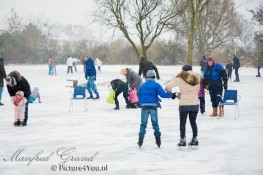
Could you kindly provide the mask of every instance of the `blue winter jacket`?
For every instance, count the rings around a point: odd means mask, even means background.
[[[222,79],[225,85],[226,83],[227,85],[227,78],[226,71],[222,65],[217,63],[214,63],[211,67],[207,66],[204,71],[204,84],[207,85],[209,84],[210,85],[214,84],[214,82],[220,82],[221,85],[222,83]]]
[[[163,98],[171,98],[171,94],[170,93],[166,93],[163,89],[160,84],[156,82],[152,79],[148,79],[147,81],[140,86],[138,93],[139,102],[141,106],[157,106],[158,102],[159,104],[158,95]]]
[[[86,70],[85,75],[86,79],[88,76],[95,76],[96,78],[96,70],[94,64],[94,60],[93,62],[92,58],[90,58],[86,61],[85,62]]]

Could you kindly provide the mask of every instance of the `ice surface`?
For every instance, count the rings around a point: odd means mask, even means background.
[[[198,150],[188,149],[184,151],[178,149],[177,144],[179,140],[179,123],[178,100],[162,99],[162,109],[158,111],[160,128],[162,133],[162,144],[160,150],[155,144],[151,123],[149,120],[145,142],[140,150],[137,145],[138,134],[140,122],[140,109],[126,109],[122,95],[119,96],[121,110],[117,111],[113,110],[114,106],[105,102],[109,92],[108,82],[116,78],[124,78],[119,72],[122,67],[130,67],[137,71],[139,66],[126,66],[122,65],[108,66],[102,66],[102,73],[97,76],[97,87],[100,94],[100,100],[88,100],[88,111],[83,113],[83,105],[81,101],[74,101],[74,112],[69,112],[69,100],[72,89],[65,86],[73,84],[65,79],[77,79],[81,83],[85,83],[82,66],[78,65],[78,71],[72,75],[66,75],[66,65],[59,65],[57,69],[58,76],[48,76],[48,66],[41,65],[35,66],[19,65],[9,65],[5,67],[7,73],[17,70],[30,82],[31,88],[39,87],[42,100],[41,104],[35,102],[29,105],[29,115],[28,126],[23,128],[12,126],[14,120],[13,115],[13,109],[5,86],[2,101],[5,105],[0,107],[0,175],[81,174],[147,175],[166,175],[197,174],[250,175],[263,174],[262,158],[263,154],[263,107],[262,103],[263,93],[262,89],[263,79],[255,76],[257,72],[255,68],[240,68],[240,83],[229,82],[229,89],[238,89],[238,94],[242,97],[239,104],[240,112],[240,119],[234,120],[235,111],[233,106],[225,106],[225,118],[219,119],[206,117],[211,113],[211,105],[209,94],[206,93],[206,116],[198,115],[199,141],[200,145]],[[66,163],[73,166],[92,165],[100,166],[108,165],[107,172],[93,172],[51,171],[51,165],[57,165],[62,161],[56,153],[59,148],[76,148],[75,152],[71,153],[72,156],[83,156],[90,157],[96,153],[99,153],[92,162],[84,162],[76,161]],[[27,161],[20,162],[14,161],[3,161],[9,159],[17,150],[25,148],[20,157],[33,156],[42,151],[41,156],[47,156],[54,152],[48,161],[43,162],[33,161],[29,166]],[[158,66],[161,78],[159,82],[162,86],[180,70],[182,66]],[[187,120],[187,141],[189,142],[192,136],[190,124]],[[199,71],[200,67],[194,67],[194,71]]]

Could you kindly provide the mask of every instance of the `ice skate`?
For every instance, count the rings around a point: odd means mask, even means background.
[[[158,137],[155,137],[156,141],[157,142],[155,142],[158,147],[160,148],[161,143],[161,139],[160,136],[156,136]]]
[[[139,138],[138,142],[136,143],[140,146],[138,147],[141,147],[143,143],[143,138]]]

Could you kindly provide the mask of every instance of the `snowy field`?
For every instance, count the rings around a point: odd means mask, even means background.
[[[100,100],[88,100],[88,111],[83,112],[83,101],[74,101],[74,112],[69,112],[69,101],[72,89],[65,86],[73,84],[65,79],[77,79],[81,83],[85,83],[82,66],[78,65],[79,71],[71,75],[66,75],[66,65],[58,65],[58,76],[47,76],[48,67],[43,65],[37,66],[29,66],[9,65],[5,67],[7,73],[17,70],[28,80],[32,88],[39,86],[42,101],[41,105],[37,102],[29,105],[29,118],[27,127],[13,127],[13,110],[6,87],[4,90],[2,102],[6,105],[0,107],[0,175],[25,175],[76,174],[149,175],[187,175],[191,174],[200,175],[210,174],[217,175],[263,175],[262,161],[263,153],[263,99],[263,79],[255,77],[257,69],[249,68],[240,68],[240,83],[229,82],[229,89],[237,89],[241,99],[239,104],[240,112],[240,119],[236,120],[234,106],[225,106],[225,115],[224,119],[209,118],[212,109],[209,95],[206,94],[206,116],[198,115],[199,142],[200,146],[197,150],[192,149],[180,150],[176,147],[179,140],[179,123],[178,100],[162,99],[162,109],[158,111],[160,128],[162,133],[162,144],[160,149],[156,146],[150,121],[149,120],[145,142],[140,150],[136,144],[138,136],[140,121],[140,109],[126,109],[122,94],[119,97],[121,110],[117,111],[113,110],[114,106],[105,102],[110,89],[106,84],[111,80],[117,78],[125,78],[118,73],[123,66],[102,66],[102,73],[98,74],[96,83],[101,96]],[[163,85],[165,81],[170,79],[179,72],[182,66],[158,66],[161,78],[159,83]],[[187,142],[191,139],[192,133],[189,121],[187,121],[187,130],[186,134]],[[91,167],[103,168],[108,171],[92,171]],[[72,158],[76,159],[67,161],[64,166],[61,166],[63,159]],[[139,66],[128,66],[137,71]],[[199,71],[200,67],[194,67],[194,71]],[[75,173],[73,167],[79,168]],[[80,158],[87,158],[81,162]],[[38,155],[40,159],[35,160]],[[62,157],[58,156],[63,153]]]

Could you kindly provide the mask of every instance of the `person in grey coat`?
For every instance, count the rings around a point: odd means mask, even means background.
[[[142,79],[136,72],[129,68],[123,68],[120,73],[126,77],[127,83],[128,83],[130,88],[132,89],[136,88],[138,90],[140,86],[142,83]]]

